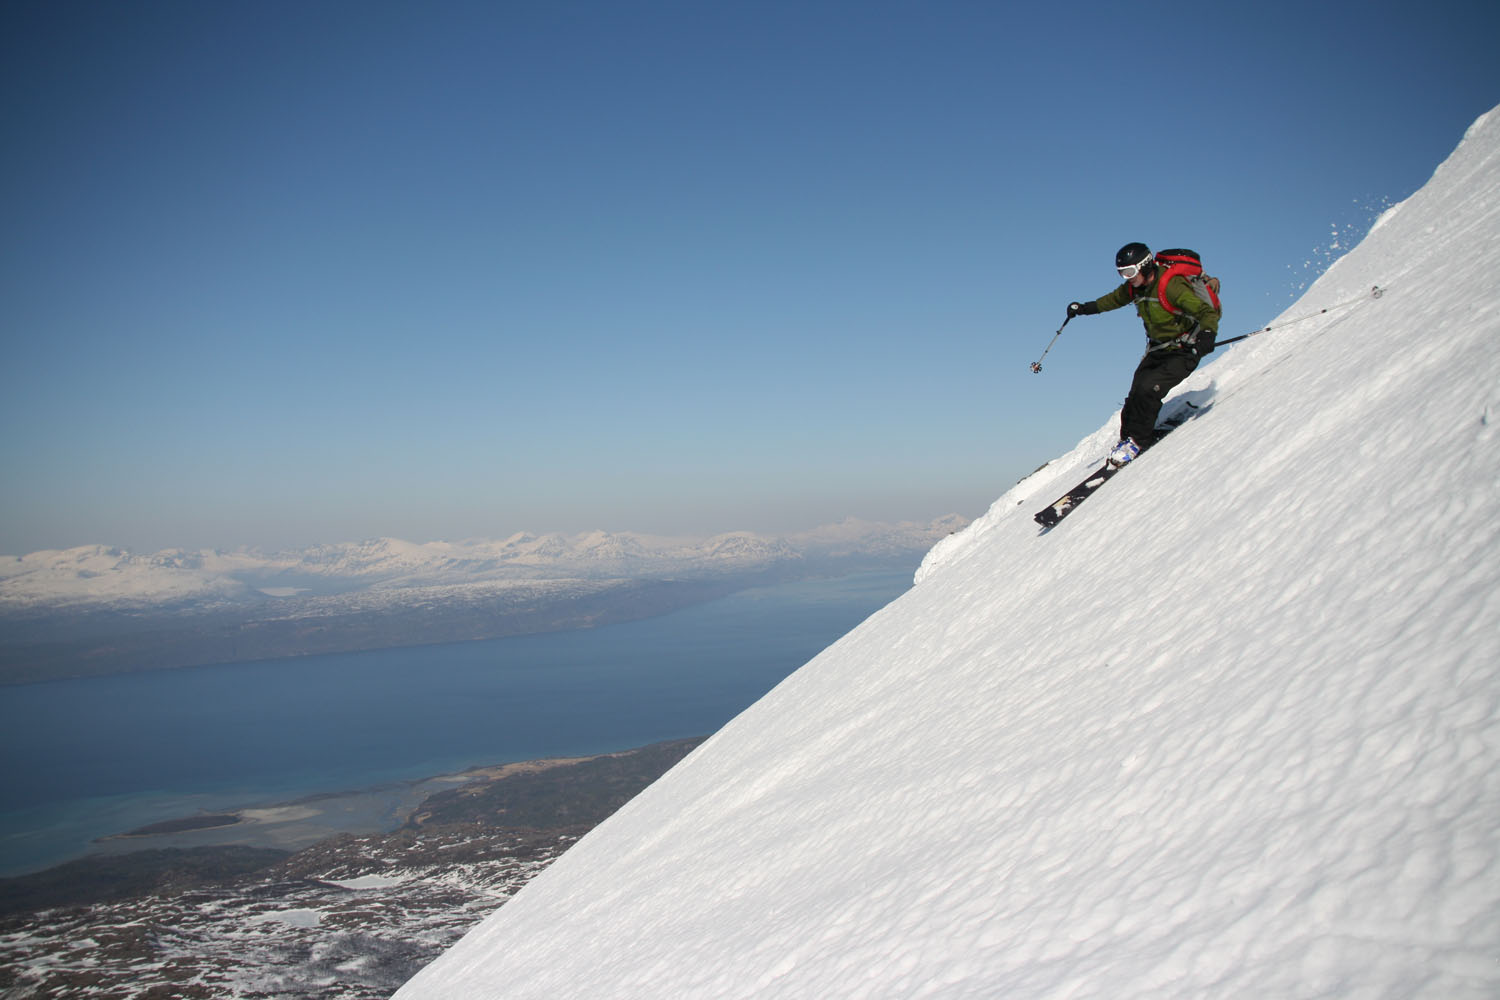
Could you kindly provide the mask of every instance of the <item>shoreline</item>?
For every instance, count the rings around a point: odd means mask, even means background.
[[[33,870],[0,877],[0,882],[45,873],[78,862],[156,850],[241,847],[278,850],[293,853],[342,835],[386,834],[411,823],[422,824],[427,816],[419,815],[432,797],[442,792],[477,790],[504,779],[639,752],[643,746],[617,751],[569,757],[550,757],[475,766],[463,770],[342,791],[319,792],[291,799],[237,807],[221,807],[155,821],[116,833],[104,834],[91,839],[88,849]]]
[[[558,853],[556,845],[577,839],[672,767],[709,737],[671,739],[630,749],[573,757],[552,757],[472,767],[458,772],[352,792],[314,795],[291,802],[172,818],[97,839],[94,850],[36,871],[0,879],[0,919],[14,919],[62,906],[83,906],[208,889],[228,891],[245,879],[328,879],[384,877],[390,867],[376,856],[388,853],[447,864],[461,857],[488,863],[499,858],[522,859]]]

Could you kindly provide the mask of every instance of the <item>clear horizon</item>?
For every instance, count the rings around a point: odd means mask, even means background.
[[[1026,370],[1059,327],[1066,303],[1110,290],[1114,249],[1128,240],[1196,247],[1224,281],[1225,330],[1245,333],[1273,319],[1388,206],[1416,191],[1500,91],[1500,69],[1489,50],[1500,12],[1454,1],[1427,8],[1268,6],[1196,10],[1185,36],[1203,49],[1141,54],[1161,28],[1104,3],[1016,13],[956,3],[875,9],[856,3],[519,7],[474,3],[206,5],[158,0],[119,8],[68,2],[7,10],[0,36],[7,156],[0,191],[11,237],[0,252],[7,391],[0,395],[0,552],[18,554],[98,543],[132,550],[276,548],[377,537],[423,540],[601,529],[669,535],[797,531],[850,516],[889,522],[981,513],[1014,481],[1071,446],[1119,405],[1142,341],[1137,320],[1123,312],[1070,324],[1038,376]]]

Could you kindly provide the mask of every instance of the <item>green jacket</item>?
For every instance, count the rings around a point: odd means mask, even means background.
[[[1198,296],[1185,278],[1175,275],[1166,286],[1167,300],[1182,311],[1174,315],[1163,307],[1158,296],[1157,286],[1164,272],[1159,267],[1153,278],[1138,290],[1132,290],[1127,281],[1094,302],[1100,312],[1109,311],[1133,304],[1154,347],[1166,345],[1199,326],[1216,334],[1221,312]]]

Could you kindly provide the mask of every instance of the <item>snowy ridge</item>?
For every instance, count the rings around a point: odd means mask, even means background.
[[[25,606],[46,603],[178,602],[188,600],[203,602],[244,600],[250,597],[253,589],[231,575],[247,561],[218,553],[188,553],[176,549],[141,556],[113,547],[94,545],[61,550],[47,550],[18,557],[0,557],[0,605]]]
[[[1494,997],[1500,990],[1500,443],[1500,115],[1482,117],[1423,189],[1395,208],[1288,311],[1282,323],[1385,287],[1387,294],[1225,349],[1179,390],[1203,410],[1044,536],[1029,516],[1103,457],[1115,420],[998,499],[987,515],[931,552],[915,587],[798,671],[590,835],[398,993],[400,1000],[492,998],[1035,998]]]
[[[849,521],[782,538],[735,531],[704,539],[659,537],[627,532],[595,531],[576,535],[519,533],[501,541],[482,539],[417,543],[390,538],[313,546],[295,551],[266,554],[250,549],[231,551],[171,549],[145,555],[100,545],[0,557],[0,609],[58,605],[198,603],[216,605],[296,594],[310,589],[322,593],[457,586],[562,579],[595,580],[754,571],[774,564],[819,557],[916,553],[967,523],[953,514],[928,524]]]

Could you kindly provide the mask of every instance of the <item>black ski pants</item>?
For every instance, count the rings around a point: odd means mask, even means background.
[[[1191,347],[1183,347],[1150,352],[1143,357],[1134,374],[1130,392],[1124,403],[1121,416],[1121,439],[1132,438],[1143,450],[1156,442],[1155,426],[1165,395],[1195,370],[1200,359]]]

